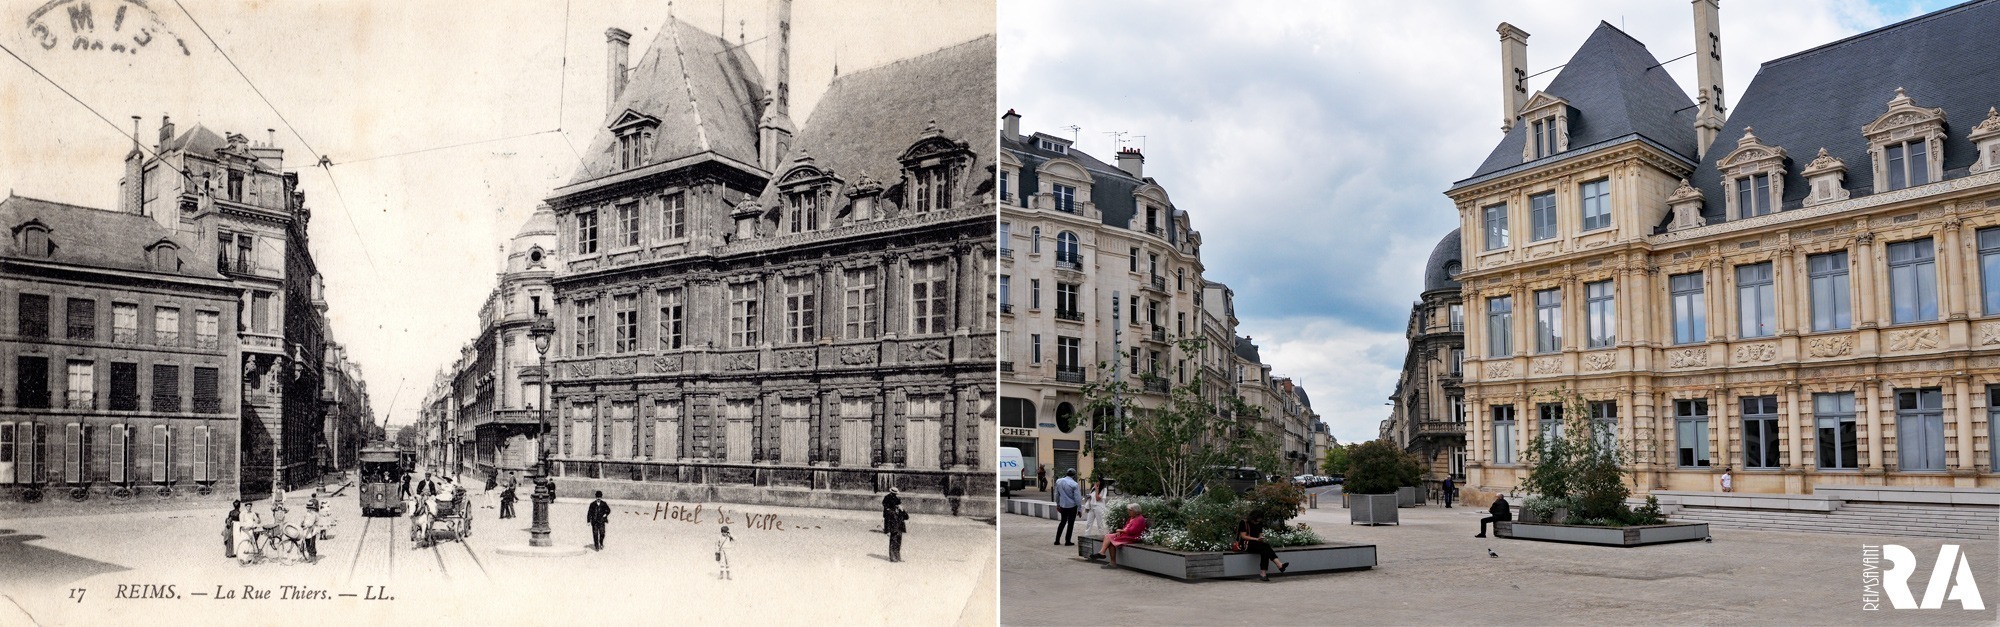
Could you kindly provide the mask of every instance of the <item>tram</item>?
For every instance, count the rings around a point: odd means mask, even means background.
[[[366,447],[360,452],[360,505],[364,516],[401,516],[403,503],[401,498],[402,456],[399,450],[391,446],[377,444]]]

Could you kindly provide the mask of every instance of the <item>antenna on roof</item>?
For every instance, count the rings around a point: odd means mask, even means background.
[[[1124,140],[1127,133],[1123,131],[1107,131],[1102,133],[1110,136],[1114,142],[1114,151],[1124,148]]]
[[[1146,136],[1141,135],[1132,137],[1140,140],[1139,143],[1141,144],[1140,149],[1143,152],[1145,149],[1145,142]]]
[[[1078,139],[1078,134],[1080,131],[1080,126],[1074,125],[1069,125],[1071,126],[1061,127],[1065,130],[1068,130],[1072,132],[1072,143],[1075,143]]]

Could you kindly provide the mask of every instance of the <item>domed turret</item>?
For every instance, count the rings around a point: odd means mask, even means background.
[[[1430,255],[1425,268],[1425,285],[1424,289],[1426,293],[1443,290],[1459,290],[1460,284],[1455,278],[1461,270],[1461,238],[1459,229],[1454,229],[1439,242]]]
[[[553,211],[547,204],[538,206],[509,244],[507,264],[507,272],[549,269],[553,264],[552,258],[556,247],[556,223]]]

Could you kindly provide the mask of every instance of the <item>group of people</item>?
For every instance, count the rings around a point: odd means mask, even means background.
[[[273,500],[268,518],[254,508],[254,503],[239,500],[233,501],[231,510],[226,514],[222,536],[226,558],[238,560],[240,565],[247,565],[264,560],[266,550],[277,550],[289,545],[297,548],[299,558],[308,562],[318,560],[317,541],[331,520],[323,520],[321,514],[322,504],[316,496],[309,499],[303,513],[295,518],[290,517],[281,497]]]
[[[1110,495],[1109,489],[1101,479],[1093,482],[1089,494],[1085,494],[1076,477],[1078,472],[1072,467],[1055,483],[1055,497],[1059,515],[1059,523],[1053,545],[1073,545],[1073,534],[1077,533],[1076,520],[1080,513],[1084,518],[1083,534],[1100,533],[1104,531],[1105,505]]]

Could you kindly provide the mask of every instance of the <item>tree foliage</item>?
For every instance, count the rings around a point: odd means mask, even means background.
[[[1329,444],[1326,454],[1321,463],[1321,473],[1331,476],[1347,474],[1350,456],[1349,451],[1350,445],[1344,445],[1335,441]]]
[[[1388,440],[1379,439],[1352,446],[1348,453],[1347,471],[1343,490],[1355,494],[1392,494],[1399,488],[1418,485],[1422,474],[1422,465],[1416,456],[1404,451]]]
[[[1545,398],[1561,407],[1560,430],[1546,426],[1530,442],[1522,456],[1531,467],[1520,489],[1533,497],[1537,510],[1568,509],[1570,519],[1618,524],[1647,524],[1658,522],[1658,514],[1630,509],[1625,502],[1630,493],[1623,461],[1629,457],[1617,441],[1614,422],[1592,420],[1590,403],[1571,390],[1555,390],[1544,393]]]
[[[1263,428],[1261,410],[1231,393],[1227,385],[1206,378],[1196,367],[1189,367],[1182,384],[1169,386],[1167,402],[1158,407],[1142,407],[1135,402],[1144,384],[1160,385],[1170,381],[1172,373],[1143,373],[1138,385],[1122,377],[1114,364],[1100,364],[1098,380],[1085,385],[1083,392],[1087,400],[1085,411],[1096,434],[1092,451],[1104,476],[1114,479],[1120,490],[1129,494],[1156,495],[1176,500],[1194,496],[1224,468],[1249,467],[1268,475],[1280,467],[1275,441]],[[1182,364],[1198,364],[1206,341],[1196,338],[1176,341]]]

